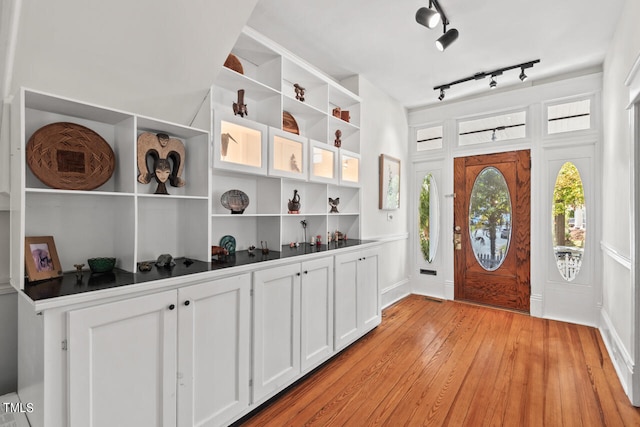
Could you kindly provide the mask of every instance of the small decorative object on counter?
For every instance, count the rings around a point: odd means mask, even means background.
[[[225,249],[227,250],[227,255],[231,255],[235,254],[236,248],[236,241],[234,237],[230,235],[226,235],[221,238],[219,245]]]
[[[249,246],[247,250],[249,255],[252,256],[254,256],[254,254],[256,247],[255,245],[250,245],[252,246]]]
[[[296,243],[292,241],[292,242],[289,243],[289,247],[292,248],[296,247]]]
[[[342,110],[340,114],[340,118],[344,121],[349,122],[350,120],[350,115],[348,110]]]
[[[327,244],[329,244],[332,240],[331,233],[329,232],[327,232]]]
[[[265,255],[269,253],[269,248],[268,250],[267,242],[265,241],[261,241],[261,253]]]
[[[249,204],[249,198],[247,194],[240,190],[232,189],[222,194],[220,201],[223,207],[230,210],[232,214],[242,214],[246,208]]]
[[[239,143],[228,133],[224,133],[222,134],[221,135],[221,155],[224,159],[227,155],[229,142],[229,140],[231,140],[237,144]]]
[[[229,251],[225,248],[221,246],[212,246],[211,249],[211,260],[223,261],[225,256],[229,255]]]
[[[303,242],[307,241],[306,240],[306,233],[307,221],[305,220],[300,221],[300,222],[303,228]]]
[[[92,273],[104,273],[112,271],[115,266],[116,258],[110,257],[99,257],[95,258],[91,258],[87,260],[89,266]]]
[[[154,134],[150,132],[144,132],[138,137],[137,144],[137,164],[139,172],[138,181],[143,184],[148,184],[154,175],[160,187],[160,183],[164,184],[168,180],[173,187],[182,187],[186,184],[182,177],[184,167],[185,155],[185,147],[183,142],[164,133],[160,133]],[[148,156],[153,159],[153,165],[154,169],[153,173],[148,170],[147,161]],[[165,186],[165,193],[159,193],[157,189],[155,194],[167,194]]]
[[[335,240],[338,241],[343,240],[343,233],[337,230],[335,232]]]
[[[341,118],[341,111],[340,107],[337,107],[332,110],[332,115],[337,118]]]
[[[148,262],[147,261],[143,262],[139,262],[138,265],[138,270],[141,272],[147,272],[151,270],[153,265],[152,262]]]
[[[316,238],[316,244],[321,245],[321,235],[317,235]]]
[[[336,140],[335,138],[334,142],[334,146],[338,148],[342,147],[341,146],[341,140],[340,138],[342,135],[341,129],[340,131],[339,129],[335,131]]]
[[[247,106],[244,102],[244,93],[245,93],[244,89],[239,89],[237,93],[237,102],[233,102],[233,107],[234,115],[239,115],[243,117],[248,114]]]
[[[339,213],[337,206],[338,206],[340,202],[340,197],[333,199],[329,197],[328,200],[329,204],[331,208],[329,212],[330,213]]]
[[[158,258],[156,262],[156,266],[159,267],[163,267],[168,269],[174,267],[175,265],[172,255],[168,254],[163,254],[158,257]]]
[[[299,84],[295,83],[294,86],[295,91],[296,95],[296,99],[302,102],[306,101],[305,100],[304,96],[305,94],[305,88],[301,87]]]
[[[74,264],[74,266],[76,269],[76,281],[78,282],[82,282],[83,275],[83,271],[82,270],[85,264]]]
[[[291,214],[299,214],[301,204],[300,203],[300,197],[297,189],[294,189],[294,191],[293,198],[288,200],[288,213]]]
[[[316,241],[315,237],[311,237],[310,240],[309,244],[311,245],[309,246],[315,246],[315,241]]]

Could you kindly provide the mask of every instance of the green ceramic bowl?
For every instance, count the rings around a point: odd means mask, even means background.
[[[116,258],[110,257],[99,257],[97,258],[91,258],[87,260],[88,264],[92,273],[103,273],[112,271],[114,267],[116,262]]]

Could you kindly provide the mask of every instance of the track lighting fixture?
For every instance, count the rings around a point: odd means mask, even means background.
[[[497,87],[497,82],[496,77],[501,75],[506,71],[520,68],[521,72],[519,77],[522,82],[528,78],[524,70],[532,67],[541,61],[538,59],[535,60],[526,62],[507,67],[502,68],[489,72],[479,72],[471,76],[445,84],[434,87],[434,90],[440,90],[440,94],[438,98],[441,102],[444,98],[444,90],[450,89],[451,86],[461,83],[473,80],[479,80],[491,76],[491,81],[489,85],[490,89],[493,89]],[[455,38],[449,42],[449,44],[456,39]],[[447,35],[445,33],[441,38]],[[449,31],[455,31],[454,29]],[[456,32],[456,38],[457,36],[457,30]]]
[[[457,39],[459,34],[458,30],[452,28],[447,31],[447,27],[450,23],[444,12],[438,2],[438,0],[429,0],[429,7],[421,7],[416,13],[416,22],[431,29],[435,28],[442,19],[443,27],[443,35],[438,38],[436,42],[436,46],[438,50],[443,51]]]
[[[436,10],[431,9],[432,4],[431,1],[429,7],[423,7],[419,9],[416,13],[416,22],[430,29],[432,29],[436,27],[440,21],[441,17],[440,13]]]

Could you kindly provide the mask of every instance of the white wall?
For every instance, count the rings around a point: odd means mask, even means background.
[[[191,121],[258,0],[241,1],[227,0],[205,1],[194,0],[172,1],[140,0],[133,1],[125,0],[98,1],[92,0],[22,0],[21,16],[16,47],[15,63],[11,87],[13,92],[21,86],[184,124]]]
[[[383,294],[383,307],[411,291],[408,287],[407,217],[408,207],[409,169],[407,144],[408,138],[408,127],[406,111],[398,102],[361,77],[358,92],[362,99],[361,145],[362,205],[362,238],[388,241],[382,248],[380,267],[380,282]],[[400,209],[391,211],[379,210],[379,168],[378,164],[380,153],[401,159],[401,170]],[[387,214],[391,215],[392,219],[388,221]]]
[[[603,264],[603,293],[602,326],[603,334],[623,384],[628,394],[632,394],[632,377],[635,376],[636,393],[632,397],[633,403],[640,406],[638,367],[640,356],[637,352],[638,334],[634,315],[634,285],[631,272],[633,244],[631,206],[633,199],[631,183],[633,167],[633,140],[630,128],[630,113],[626,108],[629,102],[629,91],[624,83],[640,53],[640,28],[637,23],[640,12],[640,2],[630,0],[626,3],[612,43],[607,53],[604,66],[603,97],[604,131],[604,147],[602,160],[603,172],[603,216],[602,220],[605,257]],[[635,227],[640,226],[636,217]]]

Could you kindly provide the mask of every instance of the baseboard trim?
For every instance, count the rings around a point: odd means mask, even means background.
[[[411,291],[409,279],[404,279],[400,281],[387,287],[381,291],[381,305],[382,309],[386,308],[391,305],[406,297],[412,293]]]
[[[622,341],[616,331],[607,312],[604,309],[600,311],[600,325],[599,329],[604,343],[610,358],[625,392],[633,405],[640,406],[640,397],[634,391],[634,380],[638,373],[636,372],[634,363],[629,353],[625,348]]]

